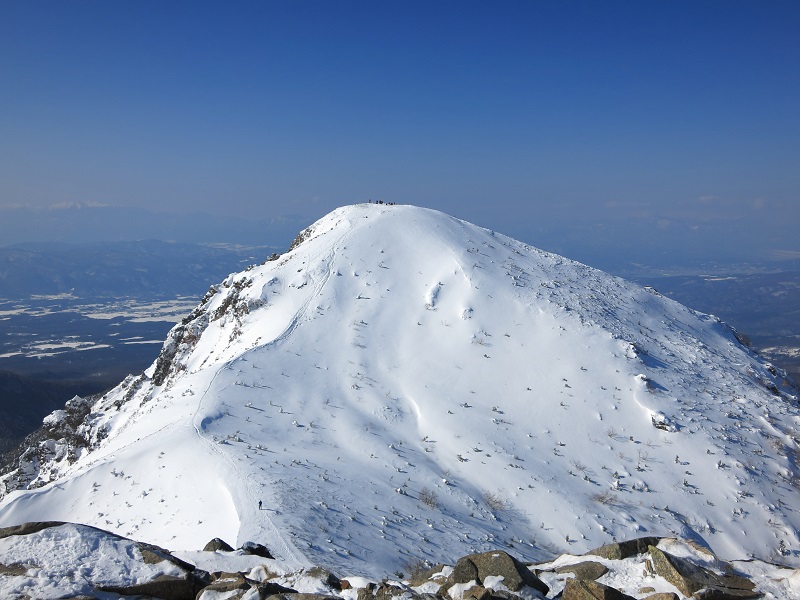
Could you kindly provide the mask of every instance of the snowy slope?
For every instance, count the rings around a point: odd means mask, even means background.
[[[414,557],[430,561],[500,547],[532,561],[560,552],[578,553],[616,538],[668,534],[704,540],[723,558],[763,557],[800,565],[797,445],[799,418],[795,388],[738,343],[733,331],[714,317],[699,314],[649,290],[434,211],[409,206],[359,205],[340,208],[305,230],[292,250],[275,260],[228,277],[170,335],[159,359],[142,378],[129,378],[95,405],[78,432],[90,447],[84,450],[70,438],[50,444],[4,479],[10,491],[0,503],[0,526],[45,519],[79,521],[173,549],[198,549],[214,536],[238,545],[248,539],[266,544],[287,565],[321,564],[340,572],[378,575],[398,569]]]

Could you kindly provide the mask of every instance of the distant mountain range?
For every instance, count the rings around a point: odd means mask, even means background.
[[[156,212],[139,208],[76,203],[45,207],[0,207],[0,246],[24,243],[50,242],[83,243],[133,241],[153,239],[190,243],[209,242],[254,245],[260,245],[269,240],[285,248],[297,230],[307,224],[307,217],[285,215],[267,219],[251,219],[214,216],[203,213],[184,213]]]
[[[218,280],[229,273],[264,260],[272,253],[286,247],[215,245],[148,240],[121,242],[98,242],[78,244],[56,243],[27,243],[0,248],[0,299],[28,299],[33,295],[53,295],[70,294],[79,298],[93,298],[104,297],[171,298],[189,293],[201,295],[209,286],[209,282]]]
[[[720,273],[733,267],[738,272],[763,272],[767,270],[799,270],[800,256],[792,219],[777,219],[769,236],[762,235],[763,227],[754,227],[747,218],[690,219],[674,213],[666,220],[646,211],[634,215],[608,207],[592,211],[543,201],[541,219],[519,219],[513,211],[496,211],[492,202],[465,206],[463,214],[525,242],[625,277],[650,275],[657,270],[674,274]],[[298,206],[295,211],[261,217],[249,215],[161,212],[140,208],[92,203],[69,202],[45,206],[0,206],[0,246],[58,241],[73,244],[151,240],[167,240],[184,243],[254,245],[274,244],[278,248],[286,248],[296,232],[326,212],[321,205]]]

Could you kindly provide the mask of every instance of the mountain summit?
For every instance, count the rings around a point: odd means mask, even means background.
[[[3,477],[0,527],[29,521],[74,520],[175,549],[199,549],[211,538],[262,543],[288,564],[316,564],[349,573],[391,572],[414,559],[429,561],[502,547],[532,561],[555,551],[578,553],[618,538],[676,534],[709,544],[721,557],[756,556],[800,564],[800,516],[797,388],[739,342],[736,332],[712,316],[700,314],[647,289],[435,211],[408,206],[361,204],[337,209],[302,232],[287,253],[230,277],[210,290],[198,307],[171,331],[157,362],[92,403],[77,398],[45,419],[45,425]]]

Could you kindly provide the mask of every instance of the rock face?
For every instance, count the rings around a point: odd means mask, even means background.
[[[468,556],[467,558],[477,567],[479,583],[487,582],[489,578],[502,577],[501,583],[508,589],[515,592],[521,590],[524,586],[528,586],[544,594],[548,593],[548,587],[540,580],[524,565],[504,551],[492,551]]]
[[[15,576],[19,576],[23,575],[27,572],[27,568],[25,565],[15,564],[8,565],[0,564],[0,575]]]
[[[296,590],[269,582],[259,582],[251,579],[240,573],[231,573],[216,579],[202,590],[197,596],[197,600],[225,598],[225,600],[237,600],[246,596],[256,598],[293,599],[297,600],[300,595]]]
[[[66,523],[59,521],[48,521],[46,522],[29,522],[16,526],[0,528],[0,539],[1,539],[11,536],[22,536],[34,534],[45,529],[65,525]]]
[[[443,583],[446,577],[443,573],[449,568],[445,565],[441,563],[428,569],[417,572],[410,578],[410,585],[413,587],[418,587],[430,582],[436,582]]]
[[[440,593],[446,594],[448,590],[454,587],[470,584],[484,588],[492,588],[500,586],[512,592],[517,592],[527,586],[543,594],[547,594],[548,586],[532,573],[530,569],[515,558],[503,551],[498,550],[482,553],[474,554],[460,558],[444,581],[434,576],[440,571],[431,570],[422,575],[415,578],[414,582],[417,586],[424,585],[426,580],[432,581],[440,586]],[[477,592],[473,590],[472,595]]]
[[[149,581],[139,584],[127,586],[100,585],[95,588],[99,591],[115,593],[126,596],[149,596],[166,600],[193,600],[201,590],[211,582],[207,579],[198,577],[193,574],[188,574],[183,577],[177,577],[165,575],[160,575]]]
[[[445,587],[449,588],[457,584],[465,584],[472,581],[479,582],[478,570],[475,564],[467,557],[463,557],[457,561],[450,576],[446,579]]]
[[[609,569],[600,563],[592,561],[583,562],[558,568],[556,572],[560,574],[566,573],[570,573],[574,574],[576,579],[581,580],[595,580],[607,573]]]
[[[730,600],[752,598],[757,598],[763,595],[755,591],[755,586],[751,580],[739,576],[726,574],[719,575],[690,561],[670,554],[651,545],[649,551],[655,572],[677,587],[684,595],[689,596],[695,595],[706,600]]]
[[[58,476],[59,465],[72,463],[86,450],[99,442],[103,436],[87,436],[83,422],[90,413],[93,401],[76,396],[67,402],[62,410],[57,410],[45,417],[41,428],[28,435],[8,464],[2,466],[14,474],[0,482],[0,495],[21,489],[41,487]],[[52,469],[43,466],[47,464],[53,465]]]
[[[656,537],[644,537],[631,540],[608,544],[587,552],[586,554],[614,560],[620,560],[648,552],[649,547],[657,545],[660,538]]]
[[[240,550],[246,554],[258,556],[265,558],[270,559],[274,558],[267,547],[261,544],[256,543],[248,541],[243,544]]]
[[[613,588],[593,581],[582,580],[578,579],[569,579],[562,593],[561,600],[636,600],[636,599]]]
[[[408,589],[404,586],[391,583],[384,581],[377,585],[371,584],[365,587],[358,589],[357,594],[357,600],[391,600],[397,597],[406,597],[410,595]]]
[[[232,552],[234,549],[228,544],[223,540],[219,538],[214,538],[205,545],[203,549],[205,551],[219,551]]]
[[[324,585],[334,590],[341,591],[343,588],[342,582],[336,575],[325,569],[318,567],[313,567],[306,571],[306,575],[310,577],[318,580]]]

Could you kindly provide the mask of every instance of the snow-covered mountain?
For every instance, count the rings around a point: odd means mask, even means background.
[[[560,552],[579,553],[617,538],[672,534],[706,541],[722,558],[762,557],[800,565],[800,481],[797,388],[740,343],[734,331],[714,317],[697,313],[650,290],[429,209],[363,204],[340,208],[303,231],[286,254],[225,279],[170,333],[157,362],[140,377],[130,377],[92,405],[77,399],[45,420],[45,428],[3,479],[0,527],[31,521],[61,520],[85,523],[172,549],[198,550],[211,538],[264,543],[285,565],[322,565],[343,573],[386,574],[415,559],[430,561],[501,547],[532,561]]]

